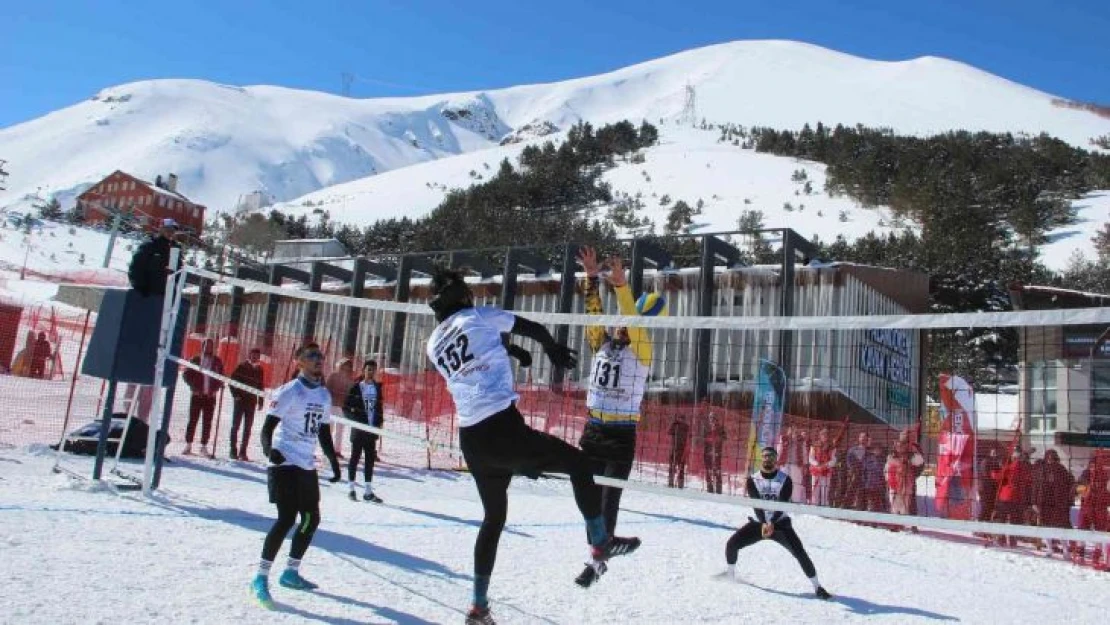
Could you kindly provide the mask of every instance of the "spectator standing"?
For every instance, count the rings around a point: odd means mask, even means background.
[[[997,447],[992,447],[986,456],[982,459],[977,473],[978,481],[978,491],[980,506],[978,520],[988,522],[994,519],[996,503],[999,487],[997,476],[1001,473],[1001,464],[998,457],[998,451]]]
[[[707,427],[704,439],[704,445],[703,458],[705,466],[707,489],[709,493],[722,494],[722,473],[721,466],[724,442],[727,438],[727,431],[714,412],[709,412]]]
[[[1029,497],[1031,493],[1032,471],[1026,455],[1019,449],[1015,449],[1012,453],[1011,459],[994,475],[999,483],[999,490],[996,504],[995,517],[997,521],[1010,524],[1022,524],[1025,520],[1026,512],[1029,507]],[[1016,547],[1016,538],[1012,536],[1007,540],[1002,537],[998,539],[999,544],[1008,544]]]
[[[1110,506],[1110,467],[1096,456],[1090,460],[1088,466],[1081,474],[1078,481],[1081,493],[1078,529],[1110,532],[1110,514],[1108,510]],[[1081,561],[1085,558],[1084,548],[1079,545],[1073,545],[1074,556]],[[1110,554],[1101,554],[1097,548],[1094,553],[1095,563],[1110,558]]]
[[[337,365],[337,369],[328,377],[325,384],[331,396],[332,402],[332,416],[344,417],[343,406],[346,398],[355,381],[352,356],[345,356]],[[341,422],[333,421],[332,429],[334,436],[333,447],[338,458],[343,458],[343,435],[345,428]]]
[[[689,437],[689,426],[682,414],[677,414],[668,430],[671,440],[671,448],[669,460],[668,487],[684,488],[687,441]]]
[[[230,436],[230,458],[249,462],[247,449],[252,429],[255,411],[263,406],[263,396],[233,386],[230,391],[233,399],[233,412]],[[232,374],[232,380],[261,391],[264,384],[264,373],[261,361],[261,352],[257,347],[249,352],[248,359],[238,365]],[[240,426],[242,426],[242,436],[239,440]],[[241,441],[238,446],[236,441]]]
[[[1070,511],[1075,499],[1075,480],[1068,470],[1062,464],[1056,450],[1048,449],[1044,456],[1044,461],[1035,465],[1032,478],[1032,508],[1038,525],[1044,527],[1071,528]],[[1058,540],[1052,540],[1050,547],[1052,551],[1063,551],[1063,546]]]
[[[911,448],[907,441],[900,440],[895,443],[894,451],[890,455],[885,466],[886,480],[890,496],[890,509],[893,514],[906,515],[911,515],[911,500],[915,495],[914,485],[917,469],[924,465],[924,457],[917,451]]]
[[[39,332],[33,347],[30,366],[30,377],[38,379],[46,379],[46,363],[52,356],[52,349],[45,332]]]
[[[191,392],[188,421],[185,438],[186,442],[184,454],[189,456],[193,453],[192,446],[198,421],[201,421],[201,453],[204,457],[210,455],[207,445],[210,437],[210,430],[215,410],[217,394],[223,386],[222,382],[192,368],[186,370],[183,377]],[[209,371],[222,376],[224,372],[222,361],[214,354],[214,342],[210,339],[205,339],[202,346],[202,353],[189,361],[205,371]]]
[[[792,484],[791,501],[795,503],[806,503],[808,499],[808,492],[806,476],[806,465],[808,461],[808,442],[805,430],[800,430],[792,426],[787,426],[780,438],[778,448],[779,460],[783,471],[791,478]]]
[[[819,430],[816,442],[810,447],[809,458],[809,463],[813,486],[811,497],[811,504],[821,506],[830,506],[830,489],[832,472],[837,463],[835,448],[829,440],[829,433],[827,427],[823,427]]]

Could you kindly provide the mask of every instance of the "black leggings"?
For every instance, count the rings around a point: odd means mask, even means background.
[[[314,533],[319,525],[320,517],[318,502],[312,510],[297,510],[296,506],[291,504],[278,504],[278,517],[265,538],[262,553],[262,559],[271,562],[275,559],[286,536],[296,523],[298,514],[301,518],[293,537],[289,557],[298,560],[302,558],[311,543]]]
[[[799,538],[793,529],[789,517],[775,524],[774,531],[770,539],[786,548],[795,558],[801,566],[808,579],[816,576],[816,571],[814,566]],[[736,563],[739,550],[763,540],[761,529],[763,525],[755,521],[750,521],[734,533],[727,542],[726,549],[726,562],[731,565]]]
[[[364,453],[366,457],[364,468],[364,480],[366,484],[371,484],[376,457],[377,435],[359,430],[354,430],[350,436],[351,447],[348,465],[348,480],[354,483],[361,457]]]
[[[626,481],[633,468],[636,446],[636,426],[603,426],[590,421],[585,428],[579,444],[582,450],[590,457],[593,474]],[[602,494],[602,510],[608,535],[614,535],[616,526],[623,489],[609,486],[601,486]]]
[[[499,539],[507,516],[507,490],[514,473],[535,476],[543,472],[567,473],[570,477],[576,503],[584,519],[593,519],[601,515],[601,489],[594,483],[591,462],[584,452],[558,438],[529,428],[514,405],[472,426],[460,428],[460,447],[476,485],[485,515],[475,543],[474,556],[475,576],[490,576],[494,567]]]

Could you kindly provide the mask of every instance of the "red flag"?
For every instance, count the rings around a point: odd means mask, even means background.
[[[974,391],[968,382],[957,376],[940,374],[941,407],[943,416],[938,438],[937,479],[936,505],[941,515],[955,519],[971,519],[972,510],[975,461],[974,457],[976,422]]]

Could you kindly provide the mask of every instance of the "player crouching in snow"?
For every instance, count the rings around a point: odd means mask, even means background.
[[[364,364],[362,377],[355,381],[349,390],[344,405],[344,411],[347,418],[352,421],[377,428],[381,428],[383,424],[382,405],[382,384],[376,380],[377,364],[375,360],[367,359]],[[352,427],[350,438],[351,447],[348,468],[348,475],[350,487],[349,498],[353,501],[357,501],[356,486],[356,478],[361,456],[365,455],[364,476],[365,483],[364,500],[376,503],[383,503],[381,499],[373,493],[372,482],[377,447],[378,435],[367,431]]]
[[[729,578],[736,578],[735,567],[739,550],[765,539],[773,540],[791,552],[812,584],[818,598],[827,599],[832,597],[820,584],[813,564],[794,530],[789,516],[782,512],[766,512],[761,509],[754,509],[758,520],[752,519],[732,535],[726,544],[726,560],[728,568],[724,575]],[[761,470],[747,478],[746,489],[748,498],[784,502],[789,502],[792,494],[792,480],[787,474],[777,468],[777,452],[772,446],[762,449]]]
[[[427,343],[427,355],[446,382],[458,414],[460,447],[481,499],[484,517],[475,542],[473,604],[466,618],[467,625],[493,625],[487,593],[508,508],[507,490],[514,474],[530,475],[549,471],[569,474],[576,503],[585,521],[591,545],[591,561],[602,563],[615,556],[629,554],[640,546],[640,539],[611,536],[606,530],[601,504],[601,490],[594,481],[591,464],[586,453],[562,440],[529,427],[517,409],[512,368],[502,334],[508,333],[533,339],[540,343],[553,366],[571,370],[577,363],[574,351],[557,342],[542,325],[494,307],[474,307],[472,294],[461,273],[443,269],[433,275],[431,307],[438,323]]]
[[[268,477],[269,499],[277,506],[278,517],[265,538],[258,572],[252,583],[252,589],[258,601],[269,610],[274,608],[268,585],[269,572],[288,531],[300,520],[294,533],[287,566],[279,580],[280,586],[298,590],[312,590],[317,586],[299,575],[299,566],[320,521],[319,502],[320,494],[315,462],[317,440],[333,469],[332,484],[341,480],[340,469],[332,443],[330,424],[331,397],[322,381],[323,355],[317,347],[309,345],[298,350],[296,357],[299,373],[297,377],[274,391],[261,435],[263,452],[269,460]]]

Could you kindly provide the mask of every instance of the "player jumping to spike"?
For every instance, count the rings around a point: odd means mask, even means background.
[[[828,599],[832,596],[821,586],[814,566],[795,531],[788,515],[782,512],[768,513],[761,509],[754,509],[758,520],[752,519],[732,535],[726,544],[726,560],[728,567],[725,576],[735,578],[735,567],[739,550],[765,539],[772,540],[789,550],[801,566],[805,574],[813,586],[817,597],[823,599]],[[772,446],[762,449],[761,470],[747,477],[746,488],[748,498],[784,502],[790,502],[792,490],[791,477],[777,468],[777,452]]]
[[[281,586],[297,590],[312,590],[317,586],[300,576],[299,567],[320,520],[319,504],[320,494],[315,458],[317,440],[331,465],[333,476],[330,481],[337,482],[341,479],[339,464],[334,452],[330,424],[331,395],[322,384],[323,354],[315,346],[305,346],[296,353],[299,376],[274,391],[261,434],[263,452],[269,460],[268,477],[269,500],[277,506],[278,516],[265,538],[257,574],[251,585],[256,599],[266,608],[273,609],[274,605],[269,590],[269,572],[286,535],[296,525],[286,569],[278,580]]]
[[[591,366],[586,406],[589,417],[578,445],[591,457],[596,475],[625,480],[630,475],[635,455],[640,408],[650,370],[653,348],[646,329],[638,327],[623,327],[608,329],[596,324],[586,329],[588,343],[595,354]],[[639,314],[651,316],[665,313],[665,302],[658,293],[646,293],[635,303],[620,257],[611,257],[608,262],[609,274],[606,280],[615,293],[620,315],[630,316]],[[577,257],[586,272],[585,306],[587,314],[600,314],[603,310],[599,289],[600,268],[595,250],[584,246]],[[622,489],[602,486],[602,507],[607,533],[615,533]],[[589,562],[575,581],[582,587],[589,587],[600,577],[599,563]]]
[[[601,510],[601,490],[594,482],[591,463],[585,452],[553,436],[529,428],[517,408],[512,369],[501,334],[509,333],[537,340],[554,366],[568,370],[576,365],[576,352],[557,342],[543,326],[503,310],[488,307],[474,308],[472,293],[459,272],[441,269],[433,276],[431,305],[438,323],[427,344],[427,354],[447,384],[458,414],[460,446],[483,505],[484,517],[475,542],[473,604],[466,618],[467,625],[490,625],[494,622],[488,606],[487,592],[507,511],[507,491],[514,473],[535,474],[546,471],[569,473],[576,502],[585,520],[591,546],[591,560],[600,564],[615,556],[628,554],[639,548],[640,539],[609,536]]]

